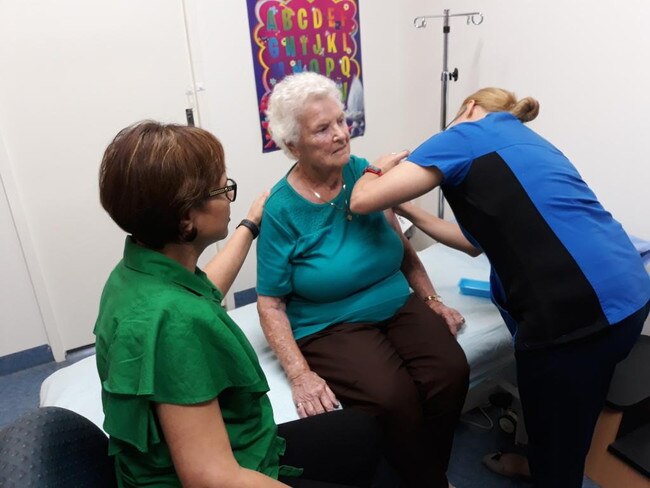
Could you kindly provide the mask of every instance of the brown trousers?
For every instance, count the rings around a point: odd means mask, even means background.
[[[467,392],[469,380],[469,368],[464,352],[441,319],[421,299],[411,296],[404,306],[391,319],[373,323],[346,323],[338,324],[298,341],[298,345],[313,371],[326,381],[344,407],[358,409],[376,416],[385,438],[387,459],[401,477],[403,486],[420,488],[433,487],[448,488],[446,474],[455,430]]]

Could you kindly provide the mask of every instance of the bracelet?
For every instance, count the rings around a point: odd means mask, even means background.
[[[378,176],[380,176],[383,174],[382,169],[374,165],[370,164],[363,170],[362,175],[363,175],[367,173],[372,173]]]
[[[425,302],[434,301],[439,303],[443,303],[443,301],[442,297],[436,294],[432,295],[429,295],[425,297],[424,297],[423,301]]]
[[[257,224],[254,222],[248,219],[243,219],[237,226],[236,228],[243,226],[250,230],[254,239],[258,237],[260,230]]]

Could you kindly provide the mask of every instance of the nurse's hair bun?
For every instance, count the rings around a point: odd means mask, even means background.
[[[525,97],[517,102],[510,112],[521,121],[525,123],[535,119],[538,115],[540,106],[539,102],[535,99],[531,97]]]

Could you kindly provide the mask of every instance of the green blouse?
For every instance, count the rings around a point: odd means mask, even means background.
[[[141,247],[127,237],[123,258],[110,275],[103,292],[95,328],[97,365],[102,385],[102,398],[105,417],[104,428],[110,437],[108,453],[115,456],[116,471],[120,487],[153,486],[180,486],[164,436],[154,410],[154,403],[188,405],[209,401],[217,396],[234,455],[240,465],[277,479],[279,472],[279,457],[284,451],[284,440],[278,436],[267,391],[269,387],[254,351],[245,336],[220,305],[222,295],[199,269],[192,273],[175,261],[160,253]]]

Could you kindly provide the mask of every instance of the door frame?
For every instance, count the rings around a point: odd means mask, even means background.
[[[9,205],[9,209],[18,237],[41,319],[55,361],[59,362],[65,360],[65,352],[56,320],[53,312],[41,269],[30,232],[27,219],[23,211],[23,207],[15,180],[13,168],[6,147],[2,133],[0,133],[0,186],[4,187],[4,191]]]

